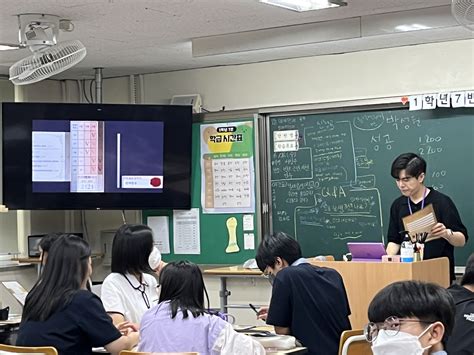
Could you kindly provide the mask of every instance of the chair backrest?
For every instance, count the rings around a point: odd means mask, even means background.
[[[0,344],[0,354],[21,354],[25,353],[41,355],[58,355],[58,354],[57,350],[53,347],[24,347],[8,345]]]
[[[139,352],[128,350],[124,350],[120,352],[120,355],[199,355],[199,353],[197,352]]]
[[[363,330],[347,330],[349,331],[344,331],[341,335],[339,349],[339,355],[372,355],[371,345],[365,338],[363,334]]]

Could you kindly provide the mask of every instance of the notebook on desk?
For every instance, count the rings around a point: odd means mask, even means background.
[[[386,252],[384,244],[380,242],[350,242],[346,244],[352,256],[352,261],[373,262],[381,262],[382,256],[387,254]]]

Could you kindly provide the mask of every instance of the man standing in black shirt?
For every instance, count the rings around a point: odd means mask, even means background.
[[[449,197],[435,190],[424,185],[426,170],[426,160],[413,153],[404,153],[397,157],[392,164],[391,175],[396,180],[397,186],[403,194],[393,202],[391,208],[388,235],[387,255],[398,255],[404,237],[400,232],[404,230],[402,218],[423,209],[427,205],[432,204],[438,222],[432,229],[424,249],[424,259],[430,259],[440,257],[448,257],[450,266],[450,278],[452,282],[455,278],[454,269],[454,247],[463,247],[468,239],[467,231],[461,220],[455,205]]]
[[[266,320],[267,324],[273,325],[277,334],[290,334],[297,338],[308,350],[308,355],[338,355],[339,342],[342,331],[351,329],[349,318],[350,309],[342,277],[337,271],[329,268],[313,266],[303,257],[298,242],[283,232],[278,232],[263,239],[258,249],[256,259],[258,266],[269,278],[273,285],[270,306],[261,308],[259,312],[259,318]]]

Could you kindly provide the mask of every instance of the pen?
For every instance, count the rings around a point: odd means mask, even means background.
[[[250,308],[255,311],[255,312],[258,316],[258,311],[254,305],[250,303],[249,304]]]

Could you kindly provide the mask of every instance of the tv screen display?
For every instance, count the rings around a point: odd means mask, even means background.
[[[3,202],[9,209],[135,209],[190,208],[191,137],[192,121],[192,110],[190,106],[154,105],[73,104],[37,103],[3,103]]]

